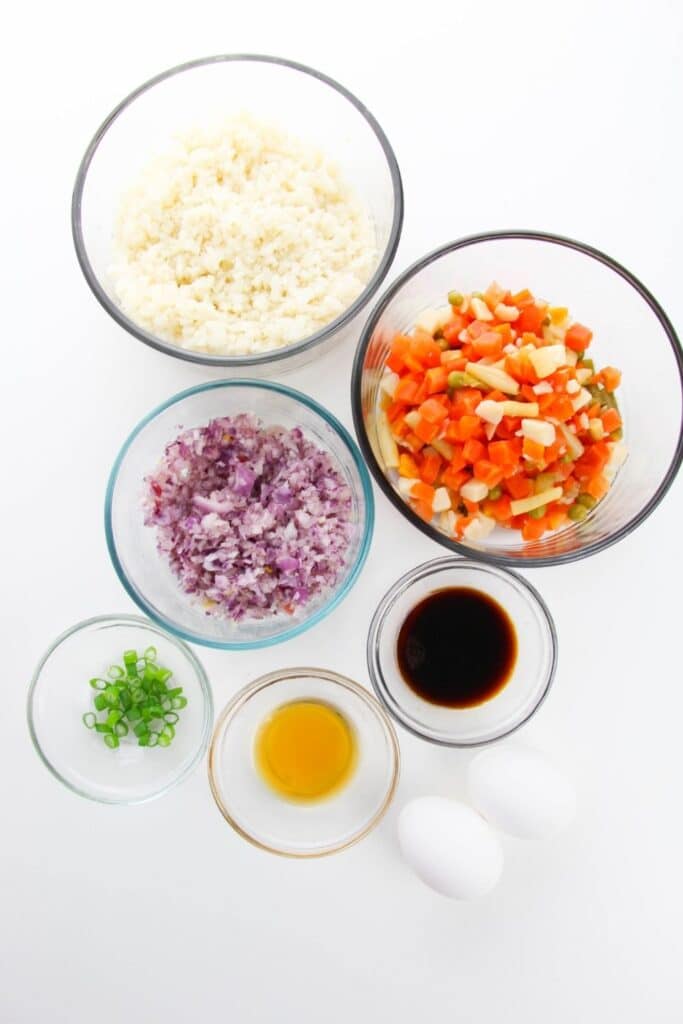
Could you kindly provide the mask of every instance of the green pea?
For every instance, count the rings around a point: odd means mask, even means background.
[[[609,436],[611,441],[619,441],[623,439],[623,429],[620,427],[611,432]]]
[[[548,473],[541,473],[535,478],[534,485],[534,492],[540,494],[554,486],[555,479],[554,474]]]
[[[576,503],[569,507],[568,512],[568,517],[575,522],[583,521],[588,516],[588,509],[583,505]]]
[[[542,519],[545,515],[547,511],[547,506],[543,505],[529,511],[528,516],[533,519]]]
[[[488,499],[494,501],[499,499],[502,495],[502,489],[500,485],[496,485],[496,486],[489,490]]]
[[[590,510],[590,509],[594,508],[598,501],[590,494],[584,492],[579,495],[576,500],[578,504],[579,504]]]
[[[449,304],[453,306],[459,307],[464,301],[464,296],[460,293],[456,291],[450,291],[447,296]]]

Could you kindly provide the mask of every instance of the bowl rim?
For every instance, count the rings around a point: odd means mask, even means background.
[[[255,650],[276,645],[298,636],[322,620],[334,610],[352,589],[367,559],[374,531],[375,511],[373,490],[369,474],[355,440],[335,415],[304,393],[276,382],[258,379],[228,378],[199,384],[180,391],[155,407],[139,421],[126,438],[115,459],[107,483],[104,506],[104,523],[106,543],[110,558],[119,580],[130,597],[146,616],[164,630],[185,641],[220,650]],[[222,641],[214,640],[175,626],[154,609],[130,582],[118,556],[112,523],[112,503],[121,465],[136,438],[146,426],[169,408],[196,394],[226,387],[249,387],[276,393],[311,410],[329,425],[346,445],[360,478],[365,508],[361,542],[355,561],[338,589],[333,590],[331,597],[312,615],[276,636],[252,641]]]
[[[331,77],[307,65],[281,57],[252,53],[221,54],[195,59],[172,67],[155,75],[130,92],[113,109],[99,126],[88,145],[79,165],[73,189],[71,207],[71,232],[78,262],[87,283],[96,299],[114,321],[134,337],[160,352],[193,363],[217,367],[260,367],[271,364],[278,365],[289,357],[309,351],[341,330],[362,310],[378,291],[392,264],[400,239],[404,214],[404,197],[400,169],[393,149],[379,123],[364,104],[349,90]],[[83,235],[82,220],[83,195],[90,165],[110,126],[139,96],[171,77],[200,67],[227,62],[240,62],[274,64],[305,74],[335,90],[353,105],[371,128],[383,151],[391,178],[393,202],[392,223],[387,243],[372,276],[354,302],[336,318],[318,331],[290,345],[264,353],[245,356],[229,356],[198,352],[182,348],[151,333],[129,319],[109,296],[97,276],[89,259]]]
[[[330,670],[304,666],[276,670],[260,676],[241,689],[226,705],[217,718],[209,747],[207,765],[210,788],[218,809],[228,823],[241,837],[254,846],[267,852],[291,859],[312,859],[331,855],[354,846],[369,834],[379,823],[385,815],[394,798],[400,777],[401,755],[398,737],[392,721],[382,703],[365,688],[350,678]],[[289,679],[301,678],[305,676],[321,679],[347,690],[362,700],[383,726],[388,742],[392,767],[390,782],[382,802],[368,823],[346,840],[313,850],[302,851],[286,850],[263,842],[250,833],[233,818],[222,800],[216,778],[217,747],[230,723],[250,699],[267,687]]]
[[[213,695],[206,671],[192,649],[180,639],[147,618],[126,613],[112,613],[94,616],[78,622],[62,632],[52,641],[39,660],[34,671],[28,688],[26,709],[28,730],[35,750],[44,765],[54,777],[73,793],[97,803],[118,806],[131,806],[146,803],[167,793],[192,773],[208,748],[214,714]],[[202,692],[204,716],[200,743],[195,754],[182,771],[162,787],[142,797],[116,799],[112,797],[97,796],[85,789],[68,781],[46,755],[39,741],[34,721],[33,704],[39,680],[46,663],[63,642],[79,632],[102,623],[117,624],[132,624],[146,629],[172,644],[186,656],[195,672]]]
[[[646,520],[659,504],[673,483],[683,460],[683,404],[677,444],[667,471],[652,497],[632,519],[610,535],[574,550],[551,556],[520,555],[516,556],[502,555],[493,550],[475,548],[448,537],[416,515],[390,484],[378,463],[367,437],[362,413],[361,386],[364,356],[380,317],[393,298],[407,281],[442,256],[462,248],[491,241],[520,239],[554,244],[571,249],[602,264],[626,281],[640,296],[658,320],[670,345],[678,369],[680,386],[683,393],[683,352],[679,338],[669,318],[656,298],[634,274],[614,259],[593,246],[559,234],[528,229],[501,229],[460,237],[433,250],[413,263],[392,282],[374,307],[360,335],[351,372],[351,402],[354,427],[361,451],[377,484],[398,511],[425,535],[454,553],[504,567],[533,568],[565,564],[584,558],[604,550],[624,538]]]
[[[366,645],[366,656],[368,671],[373,688],[379,700],[390,715],[404,728],[418,738],[439,746],[461,749],[489,746],[510,736],[524,726],[536,713],[546,699],[555,679],[558,662],[558,634],[553,617],[545,601],[537,589],[520,574],[500,565],[462,555],[447,555],[421,563],[410,569],[395,581],[385,592],[374,611],[368,631]],[[445,570],[452,569],[454,565],[473,567],[487,574],[494,574],[512,579],[519,587],[528,605],[536,605],[540,613],[540,618],[545,624],[550,647],[550,662],[542,691],[530,710],[522,719],[510,728],[481,740],[465,741],[445,740],[415,727],[403,718],[401,705],[392,698],[388,687],[384,687],[384,677],[380,667],[377,642],[387,613],[399,596],[411,588],[416,582]]]

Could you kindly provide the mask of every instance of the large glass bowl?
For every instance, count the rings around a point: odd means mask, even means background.
[[[398,741],[392,723],[375,698],[357,683],[333,672],[315,668],[292,668],[271,673],[256,680],[235,696],[218,718],[209,750],[209,776],[211,788],[219,809],[231,826],[245,839],[268,852],[299,858],[319,857],[345,849],[366,836],[380,821],[391,802],[398,783],[400,757]],[[357,758],[354,772],[342,789],[325,799],[307,804],[292,802],[274,793],[262,779],[255,762],[254,743],[259,727],[279,706],[300,700],[325,702],[339,712],[349,723],[356,738]]]
[[[73,626],[54,641],[40,660],[29,688],[28,709],[29,730],[37,753],[54,776],[75,793],[99,802],[111,804],[131,804],[144,802],[165,793],[188,776],[207,750],[213,719],[213,703],[209,683],[201,664],[188,646],[141,617],[129,615],[97,616]],[[93,690],[88,683],[90,678],[105,675],[111,664],[120,664],[123,651],[133,649],[142,652],[150,646],[156,647],[159,663],[173,672],[173,685],[182,686],[188,704],[181,712],[174,739],[168,747],[139,747],[132,733],[121,739],[119,749],[112,750],[105,746],[102,736],[85,726],[82,719],[84,713],[93,711]]]
[[[637,278],[614,260],[589,246],[560,236],[524,231],[500,231],[464,238],[432,252],[403,273],[385,293],[373,311],[359,341],[352,377],[352,402],[355,427],[363,454],[380,487],[401,513],[421,531],[448,549],[505,565],[547,565],[574,560],[595,553],[629,534],[652,512],[670,487],[683,457],[682,411],[683,357],[677,335],[661,306]],[[594,329],[594,340],[589,353],[598,365],[613,365],[624,372],[618,398],[624,421],[624,439],[628,454],[611,489],[587,519],[534,542],[524,542],[516,531],[497,530],[481,543],[459,542],[419,518],[401,497],[384,464],[378,441],[376,415],[379,382],[393,335],[410,329],[417,314],[426,308],[443,305],[448,291],[484,290],[493,279],[514,291],[526,287],[546,300],[569,307],[572,317]]]
[[[150,412],[132,431],[117,457],[109,479],[105,502],[105,532],[111,560],[125,589],[146,615],[183,639],[217,648],[238,649],[265,647],[295,637],[329,614],[353,587],[368,554],[374,523],[374,505],[370,479],[355,442],[335,416],[303,394],[272,382],[231,380],[212,382],[185,390]],[[199,602],[183,592],[164,558],[156,550],[156,529],[144,525],[142,502],[145,477],[155,469],[168,443],[175,439],[183,428],[206,425],[214,417],[234,415],[245,412],[255,413],[266,426],[300,427],[308,438],[329,454],[351,490],[353,532],[346,561],[336,585],[290,615],[283,612],[264,619],[246,619],[238,623],[207,614]]]
[[[379,124],[365,106],[343,86],[312,68],[279,58],[257,55],[221,55],[186,63],[157,75],[133,91],[106,118],[90,142],[78,170],[72,201],[72,232],[80,266],[96,298],[114,320],[141,341],[172,356],[198,363],[260,373],[290,369],[314,357],[355,317],[380,287],[392,262],[400,236],[403,213],[402,183],[394,153]],[[374,273],[357,299],[328,325],[286,347],[254,355],[235,357],[186,350],[136,324],[124,313],[114,295],[109,275],[115,221],[123,193],[155,155],[166,150],[174,135],[244,110],[285,128],[331,157],[370,213],[374,223],[378,258]]]
[[[367,639],[367,661],[372,684],[378,697],[396,721],[415,735],[443,746],[470,747],[485,744],[509,735],[530,719],[548,694],[557,667],[557,634],[549,610],[536,590],[521,576],[486,563],[448,555],[417,566],[395,582],[382,599],[373,616]],[[422,698],[403,679],[398,662],[397,643],[401,626],[412,609],[432,593],[447,588],[465,588],[479,591],[503,607],[514,627],[517,639],[517,655],[509,679],[491,699],[473,707],[453,708],[434,704]],[[453,645],[468,644],[468,637],[459,633],[456,621],[453,625]]]

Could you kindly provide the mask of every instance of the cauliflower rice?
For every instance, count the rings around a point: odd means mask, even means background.
[[[339,175],[338,169],[318,150],[275,127],[244,113],[213,129],[197,129],[175,140],[172,150],[154,160],[124,198],[115,230],[115,257],[110,272],[115,294],[125,314],[145,329],[186,349],[233,356],[261,353],[286,346],[315,333],[345,311],[366,286],[377,264],[377,245],[371,217]]]

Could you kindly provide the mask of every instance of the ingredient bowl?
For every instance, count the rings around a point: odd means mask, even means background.
[[[222,712],[217,721],[209,752],[209,775],[212,791],[219,809],[228,822],[243,838],[269,852],[293,857],[306,858],[326,855],[345,849],[366,836],[380,821],[393,798],[399,775],[399,746],[393,726],[377,701],[360,685],[336,673],[315,668],[292,668],[271,673],[256,680],[239,693]],[[276,794],[266,785],[256,766],[254,746],[260,727],[277,708],[294,701],[323,701],[343,716],[355,735],[357,749],[355,769],[345,786],[332,796],[313,804],[294,803]]]
[[[144,613],[183,639],[219,648],[236,649],[264,647],[296,636],[329,614],[351,590],[367,557],[373,529],[374,511],[371,482],[357,446],[337,419],[307,396],[278,384],[255,381],[229,380],[208,383],[177,394],[140,421],[124,444],[111,471],[105,502],[105,529],[110,556],[122,584]],[[183,592],[166,559],[157,549],[157,529],[144,524],[143,496],[145,478],[155,471],[167,445],[184,429],[204,426],[217,417],[233,417],[241,413],[255,414],[266,427],[301,428],[305,437],[330,456],[331,461],[351,493],[350,540],[335,583],[292,610],[279,612],[260,619],[245,617],[238,622],[208,612],[200,597]]]
[[[140,803],[161,795],[183,780],[195,767],[207,748],[213,719],[213,704],[208,680],[201,665],[188,646],[141,617],[120,615],[96,617],[77,624],[56,639],[39,662],[30,685],[28,700],[28,721],[30,733],[37,752],[52,774],[77,794],[103,803],[128,804]],[[83,715],[93,714],[93,698],[97,692],[88,683],[92,677],[106,677],[110,666],[120,663],[123,652],[131,649],[142,652],[151,647],[156,648],[159,664],[173,672],[168,685],[181,687],[187,703],[179,713],[172,742],[168,746],[148,747],[139,746],[132,731],[121,739],[118,749],[109,749],[98,732],[84,726]]]
[[[457,557],[444,557],[420,565],[399,579],[384,596],[373,616],[367,639],[367,658],[370,677],[378,697],[396,721],[417,736],[445,746],[466,747],[484,744],[508,735],[527,722],[547,695],[554,677],[557,660],[557,639],[554,624],[547,607],[532,586],[516,574],[481,562]],[[508,681],[491,699],[472,707],[458,708],[441,706],[419,697],[405,682],[400,671],[397,650],[399,631],[410,611],[431,593],[450,587],[477,590],[498,603],[510,619],[517,637],[517,655]],[[453,649],[472,640],[458,631],[458,623],[454,622],[452,628]]]
[[[679,468],[683,454],[682,425],[683,354],[672,325],[652,294],[628,271],[606,255],[586,245],[559,236],[523,231],[500,231],[460,239],[433,252],[404,272],[384,294],[369,318],[358,345],[352,379],[352,402],[355,427],[364,456],[381,489],[404,516],[426,535],[455,552],[471,554],[485,561],[509,565],[547,565],[574,560],[595,553],[625,536],[647,518],[668,490]],[[597,367],[612,366],[623,371],[618,401],[623,419],[623,442],[619,442],[620,465],[605,497],[582,519],[526,542],[516,530],[497,528],[486,537],[463,539],[416,514],[399,492],[397,473],[387,467],[379,439],[380,383],[393,337],[410,331],[421,312],[443,306],[449,293],[472,293],[494,281],[515,293],[527,288],[550,303],[569,307],[572,319],[590,326],[594,337],[589,353]]]
[[[400,173],[391,147],[375,118],[347,89],[316,70],[283,59],[257,55],[221,55],[191,62],[161,73],[134,90],[105,119],[88,146],[78,172],[72,200],[72,228],[77,256],[88,285],[109,315],[136,338],[164,353],[198,363],[242,369],[258,374],[289,369],[316,356],[354,318],[381,286],[395,253],[402,225],[403,203]],[[331,160],[369,217],[375,238],[372,261],[362,276],[362,290],[344,307],[342,293],[332,315],[305,336],[293,335],[285,347],[251,351],[244,355],[224,355],[207,345],[205,349],[181,347],[160,325],[163,319],[158,313],[136,319],[123,309],[115,290],[115,228],[124,196],[154,159],[169,151],[177,139],[197,130],[212,130],[227,118],[245,114],[278,127]],[[224,270],[230,280],[253,281],[253,274],[221,264],[222,246],[218,245],[196,282],[186,280],[178,262],[163,286],[178,297],[178,290],[190,285],[191,292],[180,292],[180,301],[202,302],[209,320],[216,316],[211,294],[202,292]],[[197,252],[196,239],[189,237],[194,220],[206,216],[206,205],[187,213],[177,233],[173,261]],[[217,200],[223,208],[219,224],[234,223],[249,237],[249,227],[220,192]],[[295,267],[279,266],[272,271],[293,303],[298,284],[293,281]],[[160,243],[143,208],[135,236],[151,231],[155,245]],[[230,311],[237,320],[244,315],[243,298],[232,293]],[[268,228],[267,246],[274,246],[288,224]],[[253,217],[260,216],[268,196],[256,196]],[[261,283],[263,303],[272,286],[268,271]],[[312,190],[323,197],[329,184],[316,178]],[[303,197],[312,192],[310,182],[302,182]],[[150,305],[149,289],[142,298]],[[254,182],[245,179],[245,190]]]

